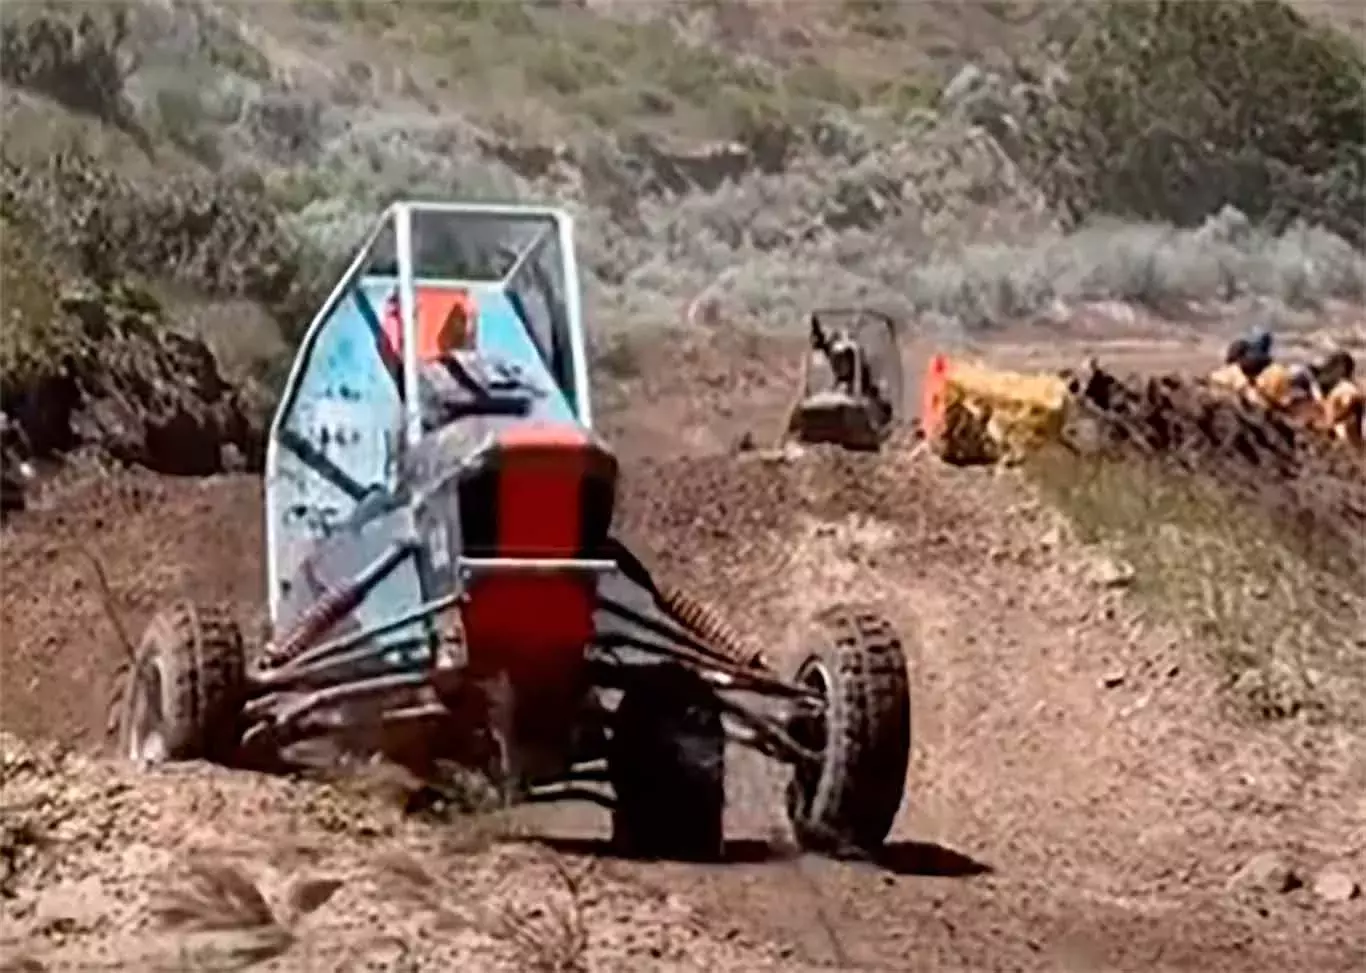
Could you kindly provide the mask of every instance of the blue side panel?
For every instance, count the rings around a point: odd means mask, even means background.
[[[275,473],[267,488],[272,492],[279,577],[282,586],[276,628],[285,627],[316,598],[318,592],[301,589],[300,568],[305,558],[318,553],[318,572],[326,578],[341,563],[348,568],[323,583],[331,583],[362,567],[354,541],[337,532],[354,515],[363,491],[392,486],[402,422],[399,378],[380,351],[381,317],[398,281],[392,276],[367,276],[339,304],[320,330],[303,370],[292,406],[280,430]],[[518,364],[545,393],[536,410],[543,419],[571,423],[577,422],[573,408],[552,376],[526,326],[501,286],[472,284],[478,308],[477,340],[480,352]],[[373,590],[357,613],[362,624],[379,623],[417,605],[423,598],[421,579],[413,564],[406,564]],[[420,631],[420,623],[390,637],[401,638]],[[290,444],[298,444],[307,455],[300,455]],[[375,542],[366,541],[359,548],[370,549]]]
[[[547,367],[522,320],[501,288],[494,287],[478,292],[478,327],[476,337],[479,350],[493,357],[500,357],[521,365],[549,393],[545,403],[546,411],[551,419],[568,423],[577,422],[576,417],[568,401]]]
[[[324,592],[348,583],[384,554],[394,541],[412,530],[411,512],[405,507],[388,513],[377,513],[361,527],[348,528],[310,548],[311,557],[307,567],[294,578],[295,586],[281,602],[280,620],[284,626],[314,605]],[[344,629],[366,628],[386,622],[416,607],[424,598],[417,562],[407,559],[370,591],[360,605],[346,620]],[[427,655],[426,639],[429,633],[427,621],[420,620],[375,637],[370,644],[398,649],[398,644],[407,641],[420,643],[414,646],[403,646],[400,654],[388,659],[377,659],[367,674],[422,661]]]
[[[318,454],[319,459],[309,463],[289,449],[280,449],[276,476],[269,487],[275,493],[281,581],[288,584],[313,543],[329,534],[352,513],[358,501],[336,482],[339,474],[361,489],[390,482],[400,413],[398,389],[379,352],[372,329],[376,321],[374,305],[359,291],[342,300],[322,330],[312,350],[282,436],[296,436]],[[329,462],[336,470],[330,478],[321,471]]]

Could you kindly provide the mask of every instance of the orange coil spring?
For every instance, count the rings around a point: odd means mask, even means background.
[[[666,585],[659,588],[662,604],[678,622],[693,635],[713,648],[729,660],[739,665],[755,668],[763,668],[765,664],[762,654],[748,647],[743,639],[723,618],[715,608],[676,587]]]

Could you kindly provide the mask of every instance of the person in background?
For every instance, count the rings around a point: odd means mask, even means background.
[[[1303,396],[1298,395],[1292,368],[1273,361],[1259,371],[1252,383],[1251,393],[1255,401],[1265,407],[1282,411],[1292,410]]]
[[[1258,379],[1271,363],[1272,335],[1265,330],[1261,330],[1246,338],[1240,338],[1230,344],[1226,353],[1224,365],[1209,375],[1208,381],[1213,386],[1254,401],[1264,398],[1255,385]]]
[[[1288,410],[1294,406],[1296,395],[1292,369],[1276,361],[1273,352],[1273,337],[1270,331],[1259,328],[1247,338],[1243,358],[1243,367],[1251,382],[1252,387],[1247,394],[1251,400],[1262,407],[1280,410]]]
[[[1366,396],[1356,379],[1356,364],[1352,355],[1343,349],[1330,354],[1319,366],[1310,366],[1313,377],[1312,393],[1320,404],[1322,425],[1337,437],[1360,448],[1366,436]]]
[[[1251,363],[1256,367],[1258,362],[1263,366],[1272,362],[1274,339],[1270,331],[1266,329],[1258,329],[1231,342],[1226,351],[1225,360],[1226,365],[1242,362]]]

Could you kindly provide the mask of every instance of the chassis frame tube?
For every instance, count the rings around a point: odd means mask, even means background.
[[[259,685],[275,688],[299,678],[300,672],[306,669],[312,674],[323,661],[340,655],[358,644],[422,620],[457,606],[468,597],[468,592],[462,588],[426,602],[405,613],[310,647],[276,666],[255,670],[250,678]],[[565,572],[606,573],[617,569],[615,561],[600,559],[571,560],[543,558],[460,558],[457,573],[466,580],[472,580],[481,574],[504,572],[550,573]],[[360,598],[386,577],[387,571],[372,577],[371,572],[387,559],[388,553],[366,569],[353,583]],[[347,663],[364,659],[364,654],[348,655]],[[368,650],[378,653],[393,648],[393,644]],[[398,566],[396,561],[388,570]]]
[[[667,644],[654,643],[631,636],[618,635],[602,641],[605,646],[628,646],[689,662],[704,668],[725,674],[737,683],[748,684],[772,695],[794,698],[819,698],[814,692],[794,685],[778,677],[733,662],[721,656],[703,642],[677,624],[666,618],[651,618],[610,598],[599,598],[599,605],[616,616],[664,639]]]
[[[280,702],[274,693],[249,702],[244,715],[261,720],[248,729],[243,739],[243,746],[249,746],[263,735],[275,736],[284,732],[315,710],[408,689],[420,689],[428,685],[429,679],[427,672],[399,672],[315,690],[283,703],[277,712],[269,712],[270,707]]]

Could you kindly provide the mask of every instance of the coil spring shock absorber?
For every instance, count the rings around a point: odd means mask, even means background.
[[[681,625],[700,640],[707,643],[728,660],[742,666],[758,669],[768,667],[761,652],[747,645],[744,640],[713,606],[672,585],[662,585],[658,588],[662,605]]]
[[[354,577],[340,584],[325,587],[292,627],[279,638],[268,643],[262,650],[261,663],[268,668],[274,668],[289,662],[312,645],[335,624],[357,609],[371,589],[381,582],[413,549],[412,540],[405,539],[392,544],[375,560],[366,566]],[[306,569],[311,573],[311,565],[306,563]]]
[[[334,624],[357,607],[361,599],[357,596],[353,586],[327,589],[303,614],[295,626],[279,640],[269,642],[262,648],[261,661],[266,668],[274,668],[290,661],[311,645]]]

